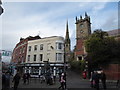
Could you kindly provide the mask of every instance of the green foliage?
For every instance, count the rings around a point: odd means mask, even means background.
[[[113,62],[120,62],[120,41],[117,41],[113,38],[115,37],[110,37],[106,36],[108,35],[107,33],[102,31],[103,30],[96,30],[89,38],[89,39],[85,41],[85,44],[86,50],[88,54],[87,59],[88,59],[90,64],[96,66],[94,67],[105,65],[103,64],[107,64]]]
[[[85,66],[85,60],[82,60],[78,61],[74,60],[70,62],[71,68],[73,70],[81,72],[84,70]]]

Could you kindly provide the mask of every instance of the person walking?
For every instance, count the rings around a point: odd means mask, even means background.
[[[66,78],[66,72],[64,72],[64,77],[63,77],[65,81],[64,83],[65,89],[66,90],[67,90]]]
[[[106,76],[104,72],[102,70],[101,75],[101,80],[103,87],[104,90],[106,89]]]
[[[50,85],[51,75],[50,70],[47,70],[45,77],[46,77],[46,81],[47,85]]]
[[[93,87],[97,89],[95,90],[99,90],[99,76],[97,72],[98,71],[94,71],[93,77],[92,75],[93,81],[92,80],[93,84]]]
[[[116,86],[117,87],[119,88],[120,84],[120,80],[118,78]]]
[[[2,72],[2,90],[5,90],[5,85],[6,81],[5,72]]]
[[[87,73],[86,75],[86,71],[83,71],[83,79],[86,79]]]
[[[29,84],[30,75],[29,72],[25,75],[28,75],[26,76],[27,84]]]
[[[14,90],[17,90],[19,83],[20,79],[20,75],[18,71],[14,77],[12,82],[14,83]]]
[[[90,85],[92,89],[94,86],[94,79],[93,81],[94,76],[94,72],[91,72],[90,83],[92,85]]]
[[[66,86],[65,81],[66,83],[65,79],[65,75],[66,74],[62,73],[60,79],[61,86],[57,89],[61,89],[62,87],[62,90],[66,89]]]
[[[22,79],[23,77],[23,84],[26,84],[27,79],[27,75],[28,74],[24,73]]]
[[[6,89],[4,90],[9,90],[10,88],[10,74],[8,70],[5,74],[5,87]]]

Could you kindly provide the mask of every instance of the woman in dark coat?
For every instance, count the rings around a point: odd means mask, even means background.
[[[13,79],[14,85],[14,90],[17,90],[19,83],[20,79],[20,75],[17,71],[17,73],[14,77]]]

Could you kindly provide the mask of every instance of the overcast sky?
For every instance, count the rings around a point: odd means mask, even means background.
[[[2,32],[0,38],[2,41],[2,46],[0,43],[0,49],[6,50],[10,50],[12,51],[15,46],[19,41],[19,40],[21,37],[25,38],[29,36],[33,36],[38,35],[43,38],[43,37],[56,36],[61,36],[65,37],[66,27],[66,23],[68,19],[70,37],[72,46],[72,49],[75,45],[75,37],[76,33],[75,20],[75,16],[80,17],[81,14],[84,18],[84,14],[86,11],[89,17],[90,15],[91,21],[92,31],[94,31],[96,29],[101,29],[106,31],[116,29],[118,28],[118,3],[116,2],[4,2],[2,5],[4,9],[4,12],[1,17],[2,17],[2,27]]]

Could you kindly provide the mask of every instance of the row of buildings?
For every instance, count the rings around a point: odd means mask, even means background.
[[[66,30],[66,38],[64,39],[63,37],[59,36],[54,36],[42,38],[40,36],[36,36],[34,37],[30,36],[26,38],[21,38],[19,43],[17,43],[13,51],[12,58],[12,63],[16,64],[16,65],[22,73],[23,72],[28,72],[32,74],[30,75],[40,75],[46,72],[45,69],[46,64],[49,64],[50,66],[51,73],[55,72],[54,73],[56,74],[59,73],[59,72],[64,70],[65,65],[67,65],[66,62],[68,61],[70,52],[70,42],[68,26],[68,22],[67,21]]]
[[[67,20],[66,29],[66,34],[65,38],[60,36],[54,36],[42,38],[40,36],[36,36],[34,37],[30,36],[26,38],[20,38],[20,39],[19,43],[17,43],[13,51],[12,58],[12,63],[17,64],[15,65],[20,68],[18,69],[22,72],[28,72],[32,74],[30,75],[41,75],[41,74],[46,72],[45,68],[47,67],[45,66],[50,66],[51,73],[57,74],[62,71],[65,70],[66,66],[68,66],[68,63],[71,58],[71,43],[69,35],[68,21]],[[82,16],[78,17],[80,18],[76,17],[76,23],[75,21],[76,27],[76,44],[74,50],[74,54],[75,60],[85,60],[83,59],[87,56],[87,52],[85,50],[84,44],[84,40],[86,40],[91,34],[91,25],[90,16],[87,15],[87,13],[85,13],[85,17],[83,18]],[[118,29],[119,30],[115,30],[108,32],[109,36],[112,36],[113,32],[114,32],[115,37],[117,33],[118,36],[120,30]]]
[[[45,69],[46,64],[49,64],[50,66],[51,73],[57,74],[65,69],[68,64],[69,58],[70,60],[70,56],[71,50],[70,51],[71,45],[71,43],[69,35],[68,21],[67,20],[66,29],[66,33],[65,40],[63,37],[59,36],[54,36],[42,38],[40,36],[36,36],[34,37],[30,36],[26,38],[21,38],[19,42],[20,43],[17,43],[13,51],[12,58],[12,63],[16,63],[17,66],[21,72],[28,72],[32,74],[30,75],[41,75],[41,74],[46,72]],[[76,42],[75,55],[77,60],[83,60],[86,54],[85,49],[83,43],[83,42],[91,33],[91,28],[90,17],[85,12],[85,18],[82,18],[82,16],[80,16],[80,19],[76,17]]]

